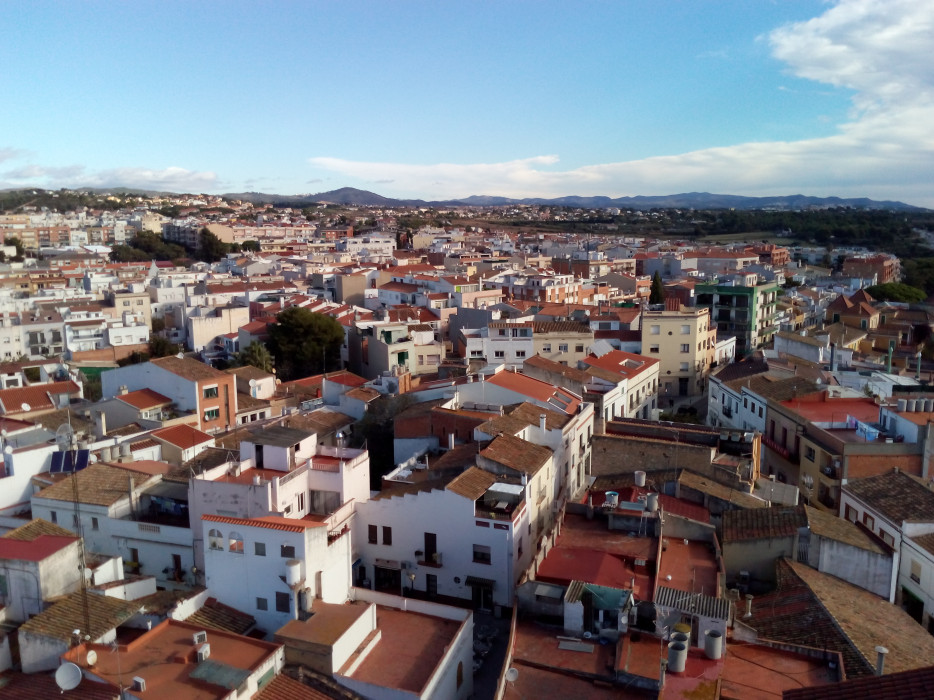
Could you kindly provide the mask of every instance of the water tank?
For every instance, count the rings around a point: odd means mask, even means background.
[[[646,482],[646,471],[635,471],[635,485],[638,487],[644,487]]]
[[[705,654],[708,659],[715,660],[722,658],[723,648],[723,638],[722,633],[717,630],[707,630],[705,637]]]
[[[934,412],[934,399],[926,399],[925,402],[925,411],[928,412]]]
[[[286,584],[290,587],[297,585],[301,582],[301,561],[297,559],[291,559],[286,562]]]
[[[917,401],[914,399],[909,399],[907,402],[908,406],[907,410],[909,411],[907,412],[916,412],[917,408]]]
[[[617,508],[619,501],[619,496],[618,492],[612,491],[607,491],[605,495],[605,501],[606,507],[611,508]]]
[[[897,409],[899,413],[904,413],[907,409],[907,399],[898,399],[897,404]]]
[[[658,509],[658,494],[654,492],[650,492],[647,496],[646,501],[646,509],[650,512],[656,512]]]
[[[120,452],[121,456],[128,457],[131,455],[131,445],[129,442],[125,442],[120,445]]]
[[[682,623],[679,623],[673,626],[669,641],[674,642],[681,642],[688,646],[689,646],[689,642],[690,626]]]
[[[668,671],[675,673],[683,673],[685,669],[687,656],[687,647],[684,642],[671,642],[668,646]]]

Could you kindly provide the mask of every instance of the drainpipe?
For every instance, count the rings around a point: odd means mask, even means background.
[[[893,348],[890,346],[888,350],[887,361],[887,373],[891,374],[892,370],[892,366]]]

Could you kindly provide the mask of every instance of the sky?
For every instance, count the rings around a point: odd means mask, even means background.
[[[757,196],[799,194],[897,200],[934,209],[934,2],[923,0],[716,0],[630,0],[298,1],[81,1],[3,0],[0,17],[0,188],[123,187],[206,193],[256,191],[283,194],[319,193],[348,185],[387,196],[431,200],[483,195],[525,197],[661,195],[696,191]]]

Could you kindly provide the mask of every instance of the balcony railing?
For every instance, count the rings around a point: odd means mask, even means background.
[[[441,552],[430,552],[420,558],[418,561],[419,566],[425,566],[435,568],[441,568],[443,562],[443,558]]]

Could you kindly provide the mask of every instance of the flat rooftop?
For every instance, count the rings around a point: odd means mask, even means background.
[[[657,574],[657,579],[661,585],[693,593],[700,593],[717,598],[719,584],[717,563],[710,543],[704,542],[670,538],[665,538],[666,543],[663,547]]]
[[[517,622],[513,654],[513,658],[518,661],[524,661],[540,666],[598,677],[612,678],[616,652],[614,643],[601,644],[596,640],[581,640],[580,651],[559,648],[562,641],[559,637],[566,637],[563,630],[556,627],[550,628],[531,622]]]
[[[659,541],[653,537],[630,536],[628,532],[607,529],[606,521],[598,518],[589,521],[583,516],[568,514],[565,518],[561,533],[539,568],[536,579],[565,586],[575,580],[631,591],[637,599],[648,600],[652,598],[653,580],[649,566],[654,565]],[[636,566],[636,560],[646,561],[647,566]]]
[[[783,691],[832,683],[839,681],[839,669],[833,669],[822,659],[755,644],[736,643],[727,645],[721,672],[721,699],[726,700],[781,700]]]
[[[209,660],[199,663],[196,656],[197,648],[193,643],[192,636],[205,628],[172,620],[167,620],[126,645],[121,644],[117,653],[108,645],[82,645],[71,649],[64,657],[87,670],[87,649],[94,649],[97,653],[97,661],[91,673],[117,686],[122,681],[124,685],[134,676],[145,678],[147,688],[145,694],[146,700],[217,700],[226,697],[262,663],[271,657],[280,645],[214,629],[207,629],[207,642],[211,648]]]
[[[354,602],[343,604],[329,604],[315,599],[312,609],[313,616],[306,621],[291,620],[278,630],[276,635],[280,637],[298,640],[314,644],[333,646],[350,627],[355,622],[367,611],[369,604],[362,602]]]
[[[464,623],[418,613],[377,606],[377,627],[381,633],[381,639],[367,655],[352,677],[358,680],[376,685],[420,694],[441,660],[446,649],[454,640]]]

